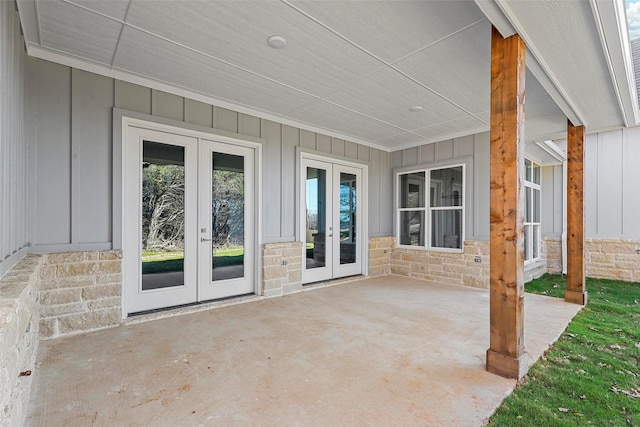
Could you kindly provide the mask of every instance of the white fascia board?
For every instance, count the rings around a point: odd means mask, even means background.
[[[483,13],[503,37],[506,38],[516,34],[516,31],[508,19],[494,0],[474,0],[476,4]]]
[[[537,145],[548,154],[554,158],[560,163],[567,160],[566,152],[560,147],[552,140],[544,140],[546,141],[536,142]]]
[[[625,6],[623,0],[612,0],[608,1],[590,0],[590,4],[606,61],[624,122],[626,126],[634,126],[640,123],[640,113],[638,103],[632,56],[629,39]]]
[[[386,152],[391,152],[392,148],[387,146],[310,124],[290,119],[286,117],[259,110],[245,105],[237,104],[227,100],[217,98],[145,76],[132,73],[121,69],[113,68],[106,64],[95,62],[82,58],[77,58],[65,53],[56,51],[49,48],[43,48],[37,44],[27,42],[27,51],[30,56],[111,78],[147,87],[234,111],[250,115],[282,124],[355,143]]]

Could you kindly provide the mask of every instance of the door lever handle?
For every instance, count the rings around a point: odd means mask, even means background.
[[[212,239],[208,238],[201,238],[200,241],[203,242],[208,241],[212,241]]]

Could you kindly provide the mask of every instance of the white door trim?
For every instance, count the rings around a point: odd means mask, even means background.
[[[305,282],[304,278],[306,257],[306,248],[304,244],[306,237],[306,221],[304,212],[306,211],[305,189],[303,187],[306,181],[306,168],[302,166],[315,161],[340,167],[345,167],[359,170],[361,179],[360,192],[358,196],[360,222],[358,227],[361,240],[360,248],[358,252],[360,264],[360,271],[352,271],[348,274],[357,274],[368,275],[368,239],[368,165],[333,156],[329,156],[318,153],[298,150],[296,166],[296,176],[298,177],[296,181],[296,219],[297,223],[296,232],[296,240],[303,243],[303,264],[302,268],[303,272],[303,285]],[[333,180],[333,173],[329,180]],[[339,257],[339,250],[336,252]]]
[[[127,250],[126,244],[130,231],[130,227],[126,225],[127,219],[127,206],[131,203],[137,203],[137,194],[134,201],[127,199],[128,194],[127,187],[127,169],[132,167],[127,155],[127,139],[132,130],[139,129],[174,135],[178,137],[187,137],[212,141],[254,149],[254,162],[253,166],[254,176],[254,245],[253,262],[254,290],[256,294],[261,295],[263,291],[262,286],[262,253],[261,249],[263,241],[262,230],[262,147],[261,140],[250,137],[246,140],[216,133],[214,128],[211,132],[200,130],[190,129],[188,123],[179,123],[179,126],[152,121],[158,119],[149,115],[149,120],[122,115],[121,120],[121,126],[117,133],[119,138],[114,138],[114,195],[118,200],[114,200],[114,211],[121,223],[114,222],[114,231],[120,228],[118,235],[123,253],[122,266],[122,319],[127,318],[128,310],[127,284],[132,280],[138,280],[140,266],[136,262],[135,270],[126,259],[128,253],[131,249]],[[145,116],[138,114],[134,114],[138,116]]]

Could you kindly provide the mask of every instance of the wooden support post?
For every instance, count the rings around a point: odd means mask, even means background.
[[[587,304],[587,295],[585,278],[584,245],[585,238],[584,231],[584,126],[574,126],[569,120],[568,122],[567,143],[567,263],[567,289],[565,295],[565,301],[583,305]]]
[[[526,45],[517,34],[505,39],[493,27],[491,46],[491,107],[490,130],[490,346],[486,355],[486,367],[488,371],[505,377],[520,379],[527,373],[527,355],[524,350],[524,213],[523,181],[524,153],[525,56]]]

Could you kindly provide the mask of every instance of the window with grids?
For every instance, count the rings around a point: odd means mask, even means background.
[[[525,178],[524,182],[525,196],[525,211],[524,234],[525,256],[525,261],[535,260],[540,258],[540,251],[541,209],[540,205],[541,195],[541,166],[527,159],[525,159]]]
[[[428,249],[436,248],[460,250],[464,241],[463,231],[464,215],[464,165],[452,166],[454,167],[426,169],[397,174],[396,186],[397,190],[397,215],[396,236],[399,246],[407,246]]]

